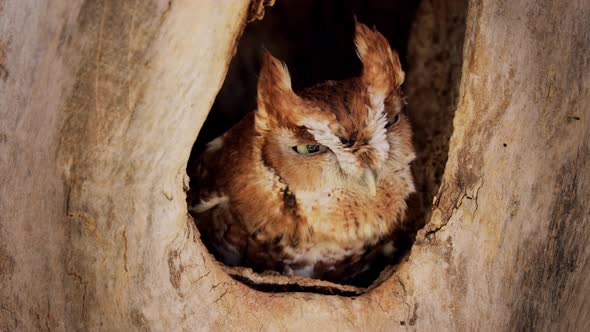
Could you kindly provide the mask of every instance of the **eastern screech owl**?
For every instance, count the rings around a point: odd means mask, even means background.
[[[286,66],[265,52],[258,82],[257,111],[249,114],[237,125],[221,136],[208,143],[195,168],[196,187],[189,198],[190,208],[209,247],[220,260],[230,265],[247,265],[258,271],[274,270],[288,275],[298,275],[331,280],[345,280],[367,268],[372,253],[380,249],[384,239],[401,226],[406,207],[405,199],[415,190],[409,165],[415,157],[408,120],[401,112],[403,101],[400,90],[404,77],[398,56],[380,33],[356,22],[355,45],[363,66],[361,77],[341,81],[331,80],[294,94]]]

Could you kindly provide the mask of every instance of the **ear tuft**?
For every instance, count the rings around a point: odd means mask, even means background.
[[[373,107],[382,102],[395,90],[403,83],[405,76],[397,52],[392,51],[387,39],[380,33],[374,29],[370,29],[365,25],[359,22],[355,20],[355,43],[357,53],[363,65],[363,70],[361,79],[367,88],[370,96]]]
[[[262,56],[262,63],[260,75],[258,83],[260,88],[260,84],[265,84],[270,85],[274,88],[280,89],[284,91],[292,91],[291,84],[291,79],[286,64],[280,61],[273,56],[266,50],[264,50]]]
[[[258,130],[268,130],[271,126],[279,124],[286,120],[291,107],[295,104],[298,98],[292,90],[290,76],[286,65],[271,55],[268,51],[264,50],[262,56],[262,64],[258,81],[258,88],[257,96],[258,110],[256,116],[256,122]]]

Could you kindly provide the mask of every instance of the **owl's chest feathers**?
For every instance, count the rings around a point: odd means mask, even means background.
[[[242,221],[250,233],[254,233],[262,240],[281,237],[280,244],[309,251],[310,245],[321,243],[331,243],[343,248],[361,247],[368,244],[374,244],[390,232],[401,217],[397,211],[403,211],[405,195],[395,192],[386,181],[380,184],[378,195],[372,197],[338,188],[332,188],[319,192],[302,191],[294,192],[270,167],[260,160],[252,169],[252,173],[242,178],[248,178],[249,185],[237,191],[231,200],[236,202],[237,214],[242,215]]]
[[[367,250],[373,247],[385,236],[389,234],[401,217],[396,211],[402,211],[405,207],[404,198],[391,190],[386,182],[381,184],[379,195],[372,197],[340,189],[330,189],[320,192],[292,191],[272,169],[261,163],[255,167],[256,172],[248,176],[250,185],[255,184],[247,190],[239,191],[229,200],[238,203],[233,207],[241,210],[233,212],[241,216],[241,220],[250,235],[248,240],[249,246],[255,254],[246,254],[246,258],[255,265],[264,266],[270,261],[280,262],[279,267],[273,263],[270,268],[282,270],[283,273],[307,276],[321,276],[323,267],[332,267],[339,265],[343,268],[349,264],[358,264]]]

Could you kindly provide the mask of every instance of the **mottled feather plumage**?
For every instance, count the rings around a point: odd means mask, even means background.
[[[345,280],[368,266],[383,240],[401,226],[406,207],[405,200],[414,190],[409,164],[415,158],[408,119],[401,113],[402,99],[400,89],[404,76],[397,54],[391,50],[386,39],[378,32],[356,22],[355,44],[363,65],[361,77],[340,81],[329,81],[296,93],[292,90],[287,68],[268,53],[264,54],[258,85],[258,110],[247,115],[239,124],[208,144],[197,165],[191,193],[191,211],[195,216],[206,243],[218,258],[230,265],[248,265],[259,271],[270,270],[331,280]],[[314,154],[301,155],[293,147],[306,144],[326,146],[326,151]]]

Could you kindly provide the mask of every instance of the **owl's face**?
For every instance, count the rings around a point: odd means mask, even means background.
[[[357,22],[355,40],[357,51],[363,63],[363,73],[360,77],[342,81],[331,81],[313,87],[296,94],[292,90],[289,76],[286,67],[268,53],[264,57],[258,87],[258,110],[256,114],[256,129],[260,137],[262,157],[266,165],[274,170],[293,191],[329,192],[339,188],[375,196],[380,180],[406,168],[415,156],[411,141],[411,130],[407,119],[401,112],[403,102],[399,89],[404,77],[397,54],[392,52],[386,39],[379,33]]]

